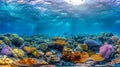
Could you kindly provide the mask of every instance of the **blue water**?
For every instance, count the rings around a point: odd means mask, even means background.
[[[120,34],[119,30],[120,26],[120,0],[85,0],[87,1],[83,4],[77,5],[73,5],[68,3],[63,0],[45,0],[37,2],[34,0],[24,0],[24,2],[18,2],[23,0],[0,0],[0,33],[10,33],[25,34],[29,35],[38,34],[43,34],[58,35],[62,35],[63,33],[74,34],[79,34],[77,33],[85,34],[83,33],[92,34],[99,34],[102,32],[111,32],[116,34]]]

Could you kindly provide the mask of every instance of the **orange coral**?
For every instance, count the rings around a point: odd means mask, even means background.
[[[33,65],[37,64],[37,60],[36,60],[32,58],[25,58],[23,59],[18,61],[18,63],[26,65]]]
[[[69,43],[64,40],[57,40],[53,43],[59,45],[59,46],[63,46],[68,45],[68,44]]]
[[[25,46],[24,49],[27,53],[31,53],[36,50],[38,50],[34,47],[31,47]]]
[[[103,61],[105,59],[102,55],[98,54],[94,54],[96,55],[92,55],[91,58],[92,60],[97,61]]]

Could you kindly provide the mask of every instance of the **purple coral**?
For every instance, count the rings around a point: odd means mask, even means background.
[[[2,51],[1,49],[1,54],[10,56],[12,53],[12,48],[8,46],[3,46]]]
[[[114,47],[110,44],[106,44],[104,45],[101,47],[100,47],[99,51],[101,55],[103,55],[104,58],[109,58],[109,57],[112,53],[113,51],[114,53]]]

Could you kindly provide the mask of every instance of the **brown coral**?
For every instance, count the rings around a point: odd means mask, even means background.
[[[72,52],[68,52],[64,51],[62,54],[62,58],[66,60],[71,61],[75,63],[79,63],[86,62],[87,61],[89,57],[88,53],[84,52],[77,52],[79,51]]]

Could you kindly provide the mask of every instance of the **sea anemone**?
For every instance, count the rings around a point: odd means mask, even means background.
[[[20,49],[15,48],[15,49],[12,50],[13,56],[16,57],[23,57],[24,55],[24,51]]]
[[[114,47],[110,44],[106,44],[102,46],[101,46],[99,50],[99,53],[105,58],[109,58],[109,57],[114,51]]]
[[[12,40],[12,42],[15,46],[20,47],[23,43],[24,39],[23,41],[23,38],[19,37],[16,37],[12,38],[11,42]]]
[[[3,47],[1,51],[1,54],[10,56],[11,54],[12,56],[12,48],[6,45],[4,46]]]

